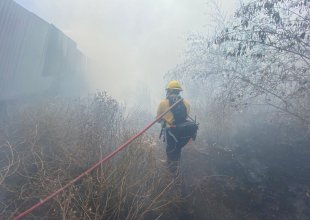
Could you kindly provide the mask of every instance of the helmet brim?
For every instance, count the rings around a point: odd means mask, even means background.
[[[181,88],[166,88],[166,90],[176,90],[183,91],[183,89]]]

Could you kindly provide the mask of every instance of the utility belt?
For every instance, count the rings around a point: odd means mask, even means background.
[[[173,138],[176,143],[185,140],[183,139],[188,140],[190,139],[195,140],[196,138],[199,124],[192,120],[187,120],[184,122],[180,123],[176,125],[173,125],[169,127],[164,126],[161,130],[159,138],[160,138],[163,136],[164,141],[166,141],[167,137],[166,136],[168,135]],[[163,135],[164,133],[164,137]]]

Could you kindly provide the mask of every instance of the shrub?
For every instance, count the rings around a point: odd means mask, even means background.
[[[7,123],[1,127],[0,140],[1,169],[0,184],[0,216],[4,219],[11,218],[37,202],[67,183],[112,150],[117,145],[124,142],[134,133],[134,129],[126,130],[124,124],[123,108],[114,100],[105,93],[98,93],[92,98],[88,98],[75,100],[59,99],[46,100],[34,103],[18,104],[7,106],[10,113],[7,117]],[[176,185],[176,181],[167,173],[166,168],[159,159],[158,151],[154,148],[153,137],[145,135],[133,143],[124,151],[112,159],[53,199],[29,214],[28,218],[53,219],[136,219],[164,217],[171,218],[179,211],[171,213],[170,209],[178,210],[177,206],[181,201]]]

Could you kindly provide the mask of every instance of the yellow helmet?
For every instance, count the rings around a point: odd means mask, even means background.
[[[183,90],[180,83],[178,81],[174,80],[173,80],[169,82],[166,88],[166,90],[170,89],[174,90],[178,90],[183,91]]]

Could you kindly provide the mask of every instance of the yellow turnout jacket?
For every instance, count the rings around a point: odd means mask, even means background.
[[[160,103],[157,110],[157,117],[161,114],[165,112],[170,107],[168,99],[162,99]],[[168,112],[168,113],[164,115],[161,121],[161,122],[165,122],[164,123],[167,127],[171,127],[173,125],[174,119],[173,115],[171,111]],[[184,103],[187,110],[187,115],[189,115],[190,111],[190,107],[189,103],[185,100],[183,100]]]

